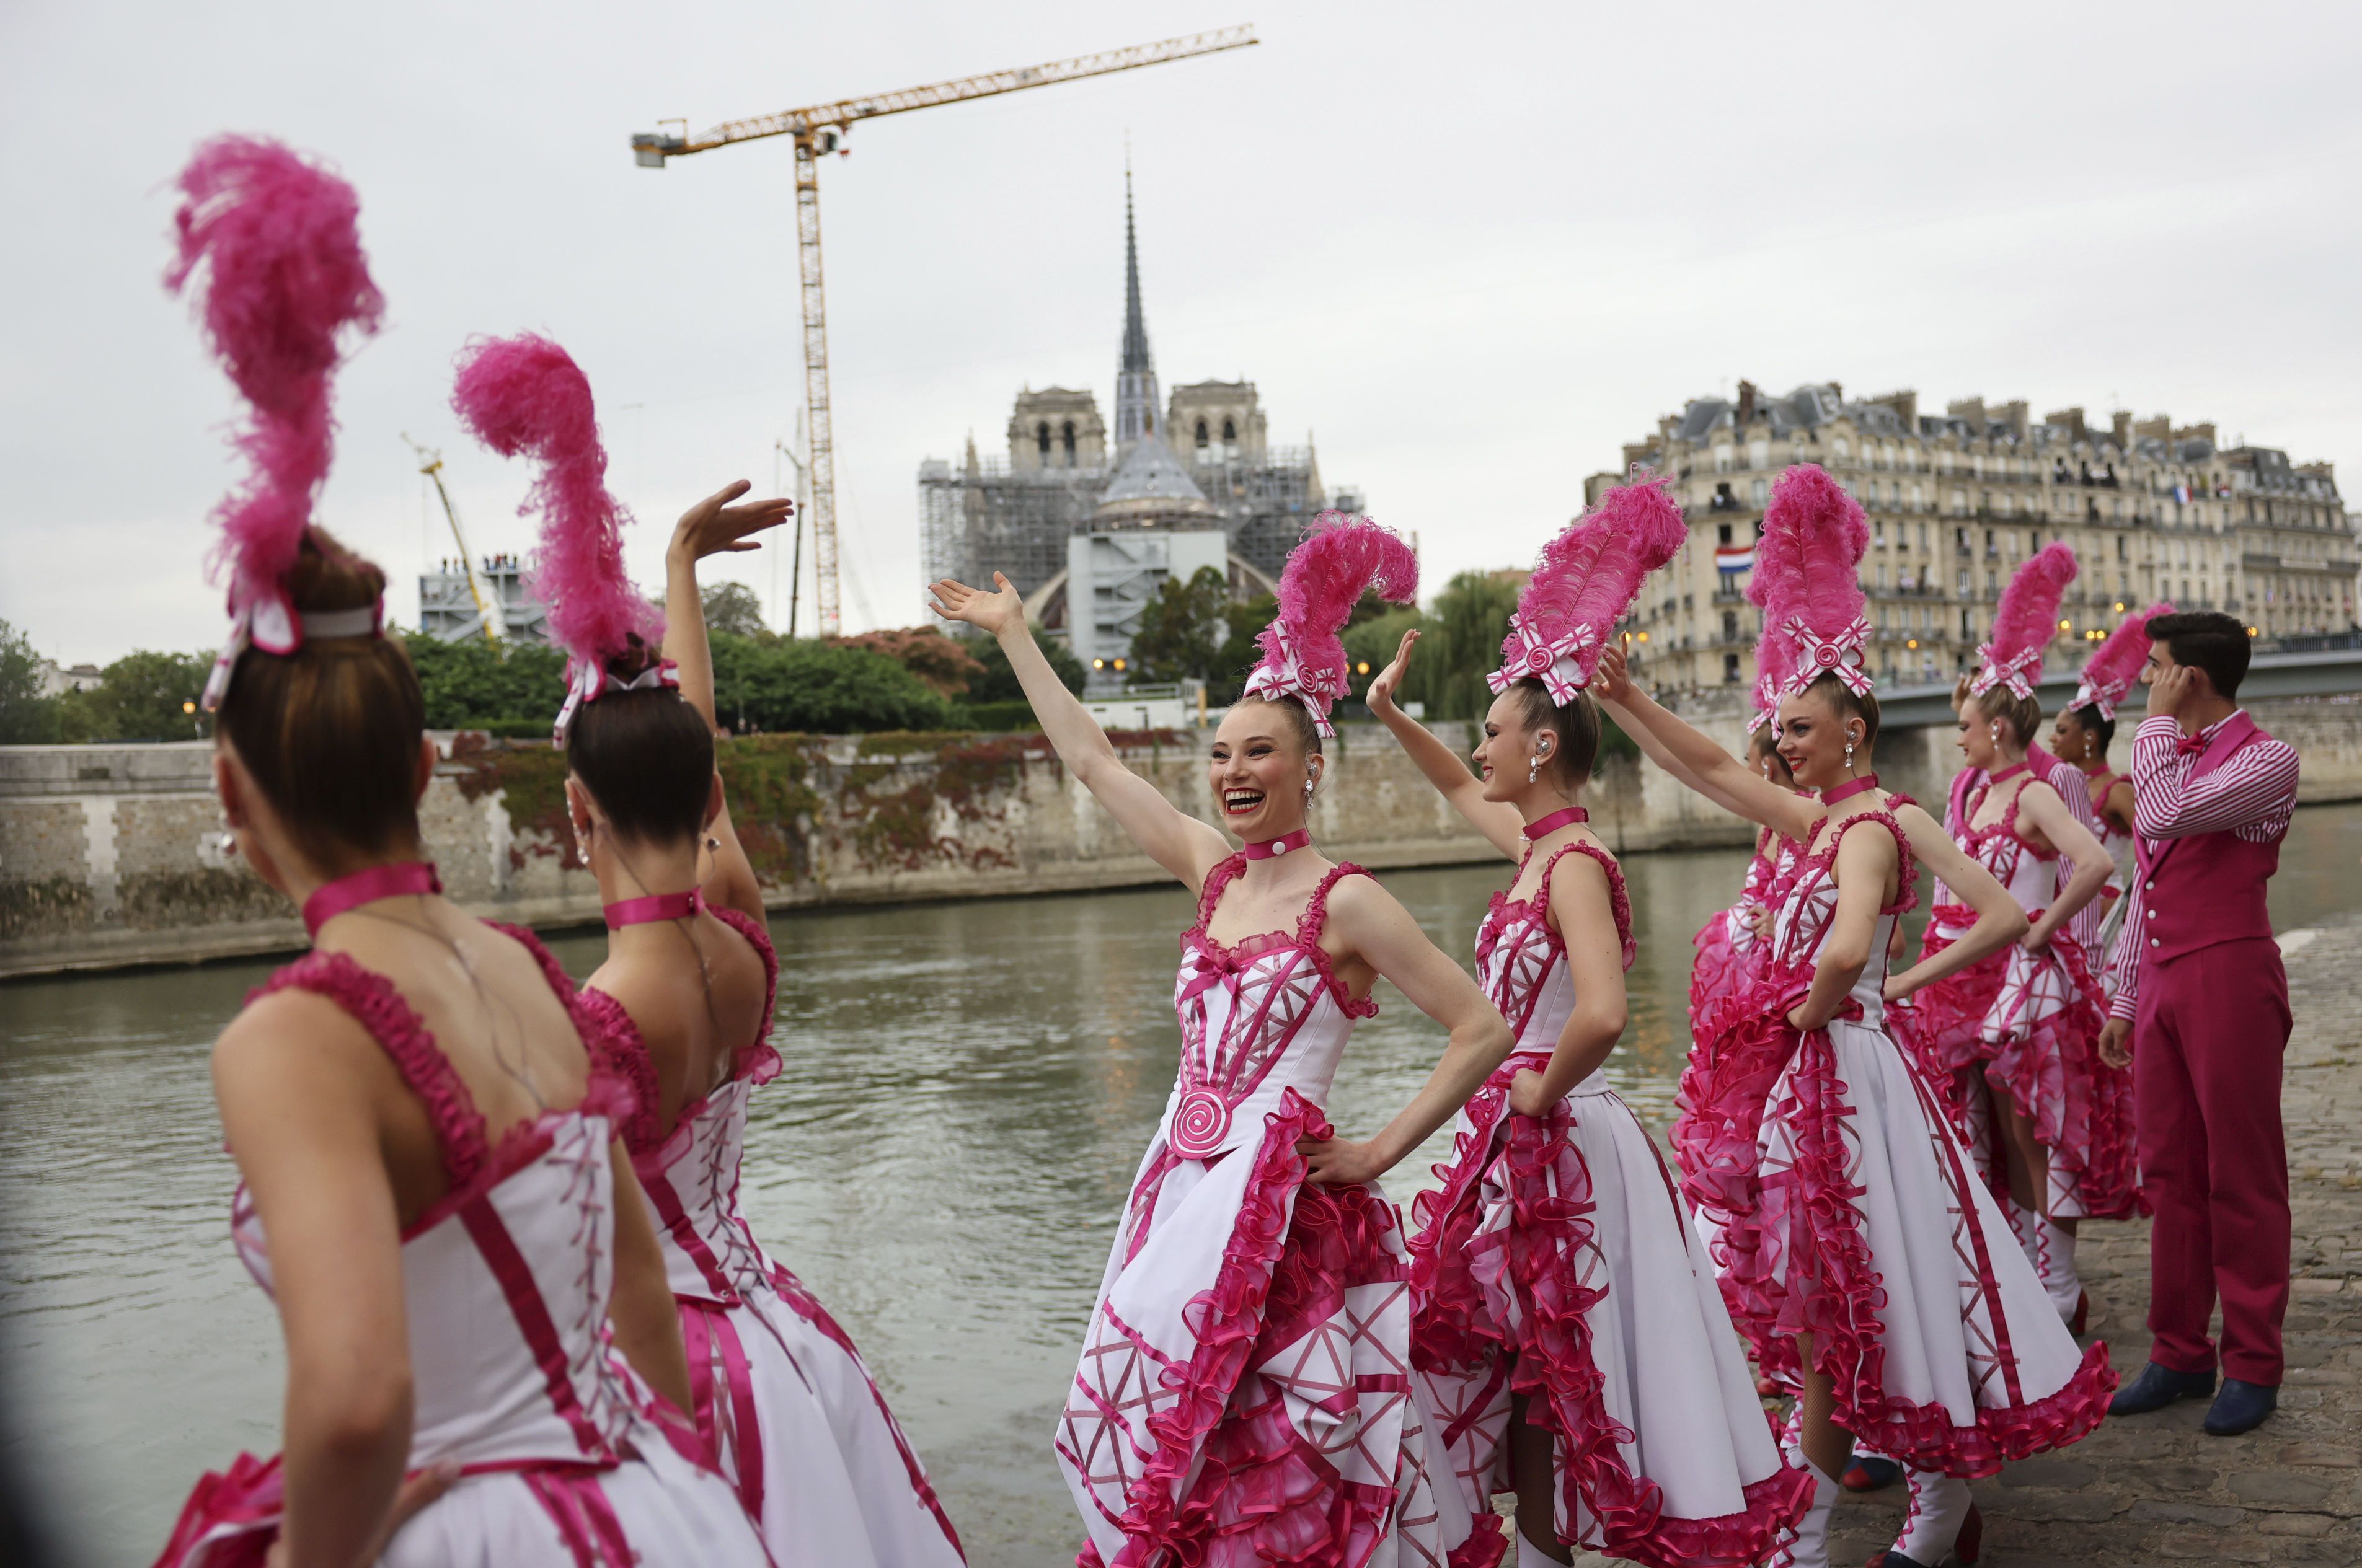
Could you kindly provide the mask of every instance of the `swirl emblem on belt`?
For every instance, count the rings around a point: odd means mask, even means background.
[[[1219,1095],[1202,1087],[1185,1091],[1175,1113],[1169,1146],[1173,1152],[1186,1158],[1205,1158],[1217,1151],[1230,1130],[1232,1112],[1227,1102]]]

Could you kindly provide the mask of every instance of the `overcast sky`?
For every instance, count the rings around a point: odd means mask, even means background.
[[[2362,9],[2349,5],[1320,5],[1264,3],[786,5],[169,4],[14,0],[0,8],[0,208],[9,214],[0,277],[0,615],[66,663],[218,641],[221,601],[202,577],[210,509],[236,477],[221,441],[235,406],[181,304],[161,293],[171,176],[203,137],[265,131],[332,160],[354,183],[389,321],[340,379],[341,445],[321,518],[390,570],[397,619],[414,619],[414,573],[449,552],[400,432],[439,445],[477,549],[525,551],[532,525],[514,512],[529,477],[459,435],[447,406],[451,355],[471,333],[547,332],[581,361],[600,399],[617,492],[639,513],[631,564],[653,587],[670,520],[695,496],[739,476],[766,487],[801,398],[789,145],[774,139],[638,170],[626,140],[667,116],[713,122],[1253,20],[1260,48],[864,124],[822,175],[848,628],[918,620],[915,469],[923,458],[999,448],[1020,385],[1088,386],[1109,418],[1121,310],[1121,178],[1127,133],[1137,181],[1147,323],[1163,382],[1244,376],[1259,384],[1275,444],[1316,436],[1324,477],[1363,486],[1379,520],[1420,536],[1430,590],[1458,568],[1520,563],[1581,503],[1581,481],[1690,396],[1836,378],[1855,395],[1915,387],[1926,409],[1960,396],[2166,413],[2362,474],[2362,124],[2353,113]],[[768,556],[728,563],[769,598]]]

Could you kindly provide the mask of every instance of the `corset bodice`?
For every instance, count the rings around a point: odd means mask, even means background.
[[[2017,822],[2025,784],[2013,794],[1997,819],[1980,828],[1970,828],[1992,786],[1989,780],[1972,789],[1954,837],[1965,853],[1983,866],[2014,898],[2022,909],[2030,914],[2047,908],[2055,894],[2058,880],[2058,854],[2055,848],[2037,849],[2022,836]]]
[[[1186,1158],[1205,1159],[1261,1136],[1265,1113],[1277,1110],[1284,1091],[1292,1089],[1316,1108],[1326,1105],[1335,1071],[1355,1020],[1377,1013],[1374,1001],[1352,999],[1319,945],[1330,892],[1343,876],[1367,873],[1348,863],[1335,867],[1323,878],[1293,932],[1265,932],[1229,946],[1208,937],[1206,928],[1222,891],[1244,865],[1243,857],[1232,857],[1209,873],[1200,901],[1200,920],[1183,938],[1175,997],[1182,1039],[1175,1084],[1159,1130],[1170,1151]]]
[[[1915,906],[1916,870],[1906,838],[1894,819],[1883,810],[1856,814],[1823,829],[1816,845],[1796,855],[1783,896],[1777,907],[1772,933],[1773,958],[1779,964],[1809,968],[1816,964],[1833,921],[1839,896],[1834,872],[1838,849],[1844,835],[1863,822],[1873,822],[1893,835],[1898,847],[1897,901],[1880,911],[1871,947],[1871,954],[1849,995],[1860,1005],[1865,1020],[1876,1024],[1883,1019],[1882,988],[1887,973],[1887,952],[1895,919]]]
[[[605,1327],[613,1288],[611,1139],[633,1103],[629,1089],[594,1064],[582,1103],[515,1126],[492,1144],[466,1086],[391,981],[340,954],[315,953],[280,970],[261,990],[306,989],[336,1002],[372,1034],[427,1110],[441,1148],[447,1191],[403,1233],[401,1259],[413,1393],[411,1469],[447,1461],[476,1467],[538,1461],[613,1462],[635,1418],[629,1391],[609,1358]],[[239,1255],[267,1291],[273,1283],[267,1237],[243,1185],[233,1199],[232,1235]],[[526,933],[511,932],[530,945],[572,1011],[571,985]]]
[[[761,924],[734,909],[713,908],[710,911],[747,940],[764,964],[767,989],[756,1039],[738,1052],[727,1080],[683,1107],[668,1133],[658,1128],[657,1072],[644,1035],[619,1002],[593,987],[583,990],[582,1004],[598,1024],[594,1041],[619,1078],[635,1086],[640,1108],[620,1129],[637,1175],[654,1212],[670,1287],[676,1296],[734,1305],[748,1292],[767,1288],[773,1272],[740,1211],[740,1177],[752,1091],[778,1076],[781,1060],[767,1041],[776,998],[777,956]]]
[[[1559,849],[1545,864],[1540,880],[1529,897],[1512,898],[1507,889],[1494,895],[1475,941],[1476,966],[1480,985],[1514,1031],[1516,1054],[1550,1057],[1577,1003],[1563,938],[1549,921],[1551,881],[1561,860],[1569,853],[1582,853],[1597,861],[1606,874],[1624,966],[1628,969],[1635,956],[1629,904],[1620,869],[1607,854],[1579,839]],[[1604,1073],[1595,1072],[1574,1093],[1606,1089]]]

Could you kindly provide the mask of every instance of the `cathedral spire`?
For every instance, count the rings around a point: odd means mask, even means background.
[[[1126,192],[1126,313],[1118,378],[1116,420],[1119,452],[1155,433],[1158,389],[1145,327],[1140,284],[1131,170],[1127,155],[1125,173]]]

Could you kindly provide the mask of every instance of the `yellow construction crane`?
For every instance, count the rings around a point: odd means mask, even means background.
[[[442,478],[443,463],[438,451],[425,447],[403,433],[402,437],[419,459],[420,472],[433,482],[450,528],[487,641],[497,647],[505,640],[504,609],[495,604],[485,590],[475,558],[466,540],[457,510]]]
[[[638,132],[630,140],[638,164],[661,169],[669,159],[770,137],[793,137],[809,439],[809,517],[811,524],[820,629],[824,636],[839,631],[839,584],[833,446],[816,170],[818,156],[839,149],[854,121],[1017,91],[1253,45],[1259,41],[1251,24],[1043,64],[723,123],[694,137]]]

